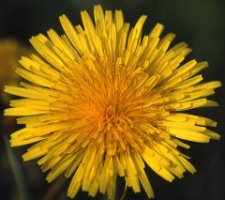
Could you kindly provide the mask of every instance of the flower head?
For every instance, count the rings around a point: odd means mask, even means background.
[[[0,39],[0,85],[1,95],[1,99],[4,103],[9,101],[9,95],[5,93],[1,92],[3,91],[3,86],[6,84],[16,84],[19,82],[20,78],[14,71],[16,67],[18,59],[24,54],[27,54],[28,52],[28,48],[26,48],[21,44],[17,41],[13,39],[8,39]]]
[[[61,174],[72,178],[68,190],[68,196],[74,197],[80,188],[91,196],[95,196],[97,192],[106,193],[110,199],[115,199],[116,176],[124,177],[127,186],[132,188],[136,192],[140,192],[142,186],[149,198],[154,196],[150,183],[145,171],[145,166],[148,166],[164,179],[170,182],[176,177],[181,178],[186,170],[194,174],[195,169],[184,154],[179,151],[177,147],[190,148],[183,140],[205,143],[212,139],[219,139],[219,135],[206,127],[211,126],[216,126],[216,122],[207,118],[185,113],[184,111],[200,107],[217,106],[216,102],[207,99],[206,97],[214,93],[214,89],[220,86],[220,82],[216,81],[201,83],[203,79],[198,73],[207,66],[207,62],[199,62],[192,60],[186,63],[182,63],[190,50],[184,42],[170,48],[170,44],[176,35],[169,33],[160,40],[160,35],[163,29],[163,24],[157,24],[148,35],[142,36],[142,28],[147,16],[141,16],[134,27],[130,28],[129,23],[124,22],[123,12],[118,10],[114,12],[108,10],[104,12],[100,6],[94,6],[94,23],[86,11],[81,12],[83,25],[73,26],[65,15],[60,17],[60,21],[66,34],[60,36],[53,30],[47,31],[48,37],[41,34],[31,38],[31,43],[39,54],[21,58],[20,62],[21,66],[15,71],[26,80],[17,87],[11,86],[6,86],[4,91],[24,98],[10,101],[11,108],[5,109],[5,115],[18,116],[17,123],[26,124],[24,128],[13,133],[11,137],[11,146],[19,146],[34,143],[23,156],[24,161],[39,158],[38,163],[44,171],[50,171],[47,177],[47,181],[51,182]]]

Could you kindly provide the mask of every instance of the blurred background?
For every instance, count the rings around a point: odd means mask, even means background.
[[[8,107],[8,102],[10,97],[2,92],[3,85],[8,84],[17,84],[19,78],[12,72],[17,64],[16,61],[21,55],[26,55],[32,52],[29,42],[30,37],[39,33],[45,33],[49,28],[53,28],[59,33],[63,33],[59,23],[58,17],[62,14],[66,14],[75,25],[81,23],[80,16],[80,11],[86,9],[92,14],[93,5],[100,3],[105,9],[122,9],[124,12],[125,20],[133,25],[141,14],[145,14],[149,16],[143,32],[148,33],[151,28],[158,22],[164,23],[165,27],[164,33],[173,32],[177,35],[174,44],[183,41],[187,42],[193,51],[188,58],[195,58],[199,61],[207,60],[211,66],[202,72],[206,80],[218,80],[225,81],[225,66],[224,62],[225,52],[225,0],[188,0],[184,1],[176,0],[80,0],[7,0],[0,0],[0,72],[1,116],[4,108]],[[210,117],[218,122],[218,126],[215,130],[222,135],[221,141],[212,141],[208,144],[198,144],[192,143],[190,150],[184,152],[192,157],[192,162],[197,169],[197,173],[193,175],[185,173],[184,179],[176,180],[172,183],[168,183],[156,175],[151,170],[147,170],[155,193],[155,200],[169,199],[174,200],[197,200],[201,199],[208,200],[214,199],[219,200],[225,200],[225,174],[223,170],[225,169],[225,145],[224,141],[225,133],[225,109],[224,105],[225,93],[224,88],[219,88],[216,94],[210,98],[218,101],[221,106],[217,108],[198,109],[196,112],[200,115]],[[41,172],[35,161],[31,161],[23,163],[21,157],[26,148],[8,148],[8,140],[10,133],[20,128],[15,123],[15,118],[1,117],[0,154],[0,200],[43,200],[51,199],[62,200],[67,199],[66,196],[67,183],[63,185],[64,180],[61,178],[49,185],[45,180],[46,175]],[[147,199],[144,191],[138,194],[134,194],[129,188],[126,199],[130,200],[134,199],[138,200]],[[94,199],[89,197],[85,193],[79,192],[75,199],[79,200]],[[123,192],[123,180],[119,180],[118,185],[117,200]],[[98,195],[95,199],[106,199],[103,195]],[[59,193],[57,187],[61,188]]]

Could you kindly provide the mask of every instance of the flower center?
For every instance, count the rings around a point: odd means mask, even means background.
[[[116,128],[118,126],[120,119],[119,121],[119,116],[114,106],[111,105],[106,108],[104,113],[103,114],[102,118],[103,128],[104,130],[109,131],[112,129]]]

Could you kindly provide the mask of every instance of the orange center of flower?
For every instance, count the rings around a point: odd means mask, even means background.
[[[74,115],[74,124],[83,124],[81,129],[79,125],[79,130],[75,131],[81,134],[85,132],[89,132],[89,137],[94,134],[93,138],[104,141],[106,152],[113,155],[118,151],[125,150],[126,145],[131,146],[135,145],[135,149],[139,148],[141,145],[140,133],[136,129],[140,129],[141,119],[147,111],[143,109],[147,98],[143,91],[138,88],[143,80],[149,77],[142,77],[142,75],[147,75],[143,72],[139,74],[139,79],[135,78],[131,71],[127,72],[123,69],[118,69],[114,71],[114,76],[112,76],[112,72],[107,71],[104,66],[96,62],[95,66],[100,67],[99,71],[94,72],[85,71],[81,74],[76,73],[76,80],[72,80],[72,85],[70,86],[71,94],[75,100],[70,102],[74,107],[74,111],[72,115]],[[80,84],[75,84],[77,82]]]

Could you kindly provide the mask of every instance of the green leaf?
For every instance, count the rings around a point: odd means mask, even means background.
[[[30,199],[28,197],[28,193],[26,187],[24,178],[18,161],[9,144],[9,142],[8,138],[5,134],[3,135],[4,139],[5,147],[6,151],[9,161],[13,174],[13,175],[15,179],[16,185],[18,189],[19,195],[18,199],[26,200]]]

